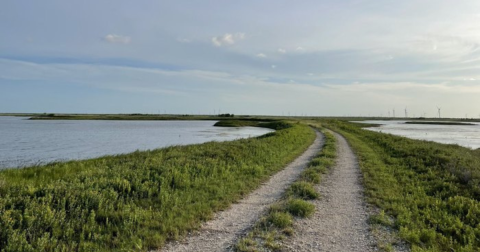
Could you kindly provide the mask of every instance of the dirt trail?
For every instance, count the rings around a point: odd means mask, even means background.
[[[188,236],[185,240],[170,243],[165,246],[162,251],[227,251],[233,247],[233,243],[253,225],[270,204],[278,200],[288,185],[295,181],[311,159],[320,151],[323,141],[323,136],[318,132],[316,132],[317,137],[313,144],[299,157],[291,163],[284,169],[273,176],[266,183],[236,204],[233,204],[230,208],[215,215],[214,219],[205,223],[200,230]]]
[[[335,133],[338,143],[337,162],[331,173],[326,176],[317,188],[321,195],[320,199],[313,201],[316,207],[316,211],[313,217],[296,221],[295,226],[295,234],[293,239],[287,239],[284,243],[283,247],[288,251],[331,251],[348,252],[359,251],[363,252],[370,251],[376,251],[373,238],[370,233],[367,221],[368,217],[365,204],[363,200],[363,189],[360,180],[360,172],[356,158],[350,147],[343,136]]]

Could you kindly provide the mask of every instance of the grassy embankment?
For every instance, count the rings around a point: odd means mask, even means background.
[[[364,125],[356,125],[351,123],[336,121],[330,121],[328,126],[345,136],[357,154],[362,171],[366,193],[369,202],[379,207],[381,212],[371,218],[372,224],[379,225],[383,228],[397,230],[400,237],[411,245],[413,251],[480,251],[480,206],[479,202],[480,194],[480,156],[478,152],[454,145],[446,145],[409,139],[360,129]],[[387,250],[391,249],[393,245],[388,242],[380,245]]]
[[[199,227],[200,223],[212,217],[213,212],[223,209],[257,187],[271,175],[281,169],[305,150],[315,138],[313,131],[306,126],[297,125],[260,137],[229,142],[212,142],[198,145],[182,146],[115,156],[109,156],[90,160],[51,164],[46,166],[0,171],[0,251],[142,251],[160,247],[166,240],[177,238],[188,231]]]
[[[336,155],[336,139],[331,133],[324,131],[325,141],[322,149],[315,158],[311,160],[308,166],[302,173],[299,179],[290,186],[284,194],[282,200],[272,205],[267,213],[259,220],[248,234],[237,242],[236,247],[236,251],[246,252],[249,251],[278,251],[281,247],[280,241],[291,235],[295,232],[292,227],[295,218],[305,218],[311,216],[315,210],[315,206],[307,201],[316,199],[320,196],[313,186],[321,182],[321,174],[325,173],[334,163]]]

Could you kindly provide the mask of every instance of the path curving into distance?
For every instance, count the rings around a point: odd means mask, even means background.
[[[226,251],[231,250],[238,238],[254,225],[255,223],[268,208],[273,203],[280,199],[283,193],[291,183],[295,181],[306,167],[311,159],[320,151],[323,144],[323,135],[317,131],[317,136],[313,144],[299,157],[292,162],[284,169],[274,175],[265,183],[259,188],[237,203],[233,204],[227,210],[216,213],[213,219],[203,224],[201,229],[187,236],[185,240],[168,243],[161,251]]]
[[[315,187],[319,191],[321,196],[318,200],[312,201],[316,208],[315,214],[310,218],[297,220],[294,225],[295,233],[292,239],[285,240],[283,247],[288,251],[316,251],[361,252],[376,251],[374,239],[369,230],[367,209],[363,197],[363,187],[361,183],[361,174],[356,157],[344,137],[334,132],[337,142],[337,158],[336,163],[329,174],[325,176],[320,184]]]

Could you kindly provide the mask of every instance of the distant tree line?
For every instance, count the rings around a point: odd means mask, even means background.
[[[234,117],[234,114],[230,114],[226,113],[228,114],[219,114],[216,116],[221,117]]]

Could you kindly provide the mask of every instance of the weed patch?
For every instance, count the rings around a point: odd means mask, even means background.
[[[317,199],[319,196],[319,194],[315,189],[311,183],[303,181],[298,181],[300,182],[295,182],[292,184],[287,192],[287,195],[297,198],[309,200],[313,199]]]
[[[292,199],[287,202],[286,206],[286,210],[290,213],[295,216],[302,217],[308,217],[312,215],[315,209],[314,205],[304,200],[300,199]]]
[[[271,213],[270,213],[267,219],[268,222],[272,224],[276,227],[282,229],[289,227],[293,224],[293,220],[292,216],[288,213],[282,212],[273,212]]]

